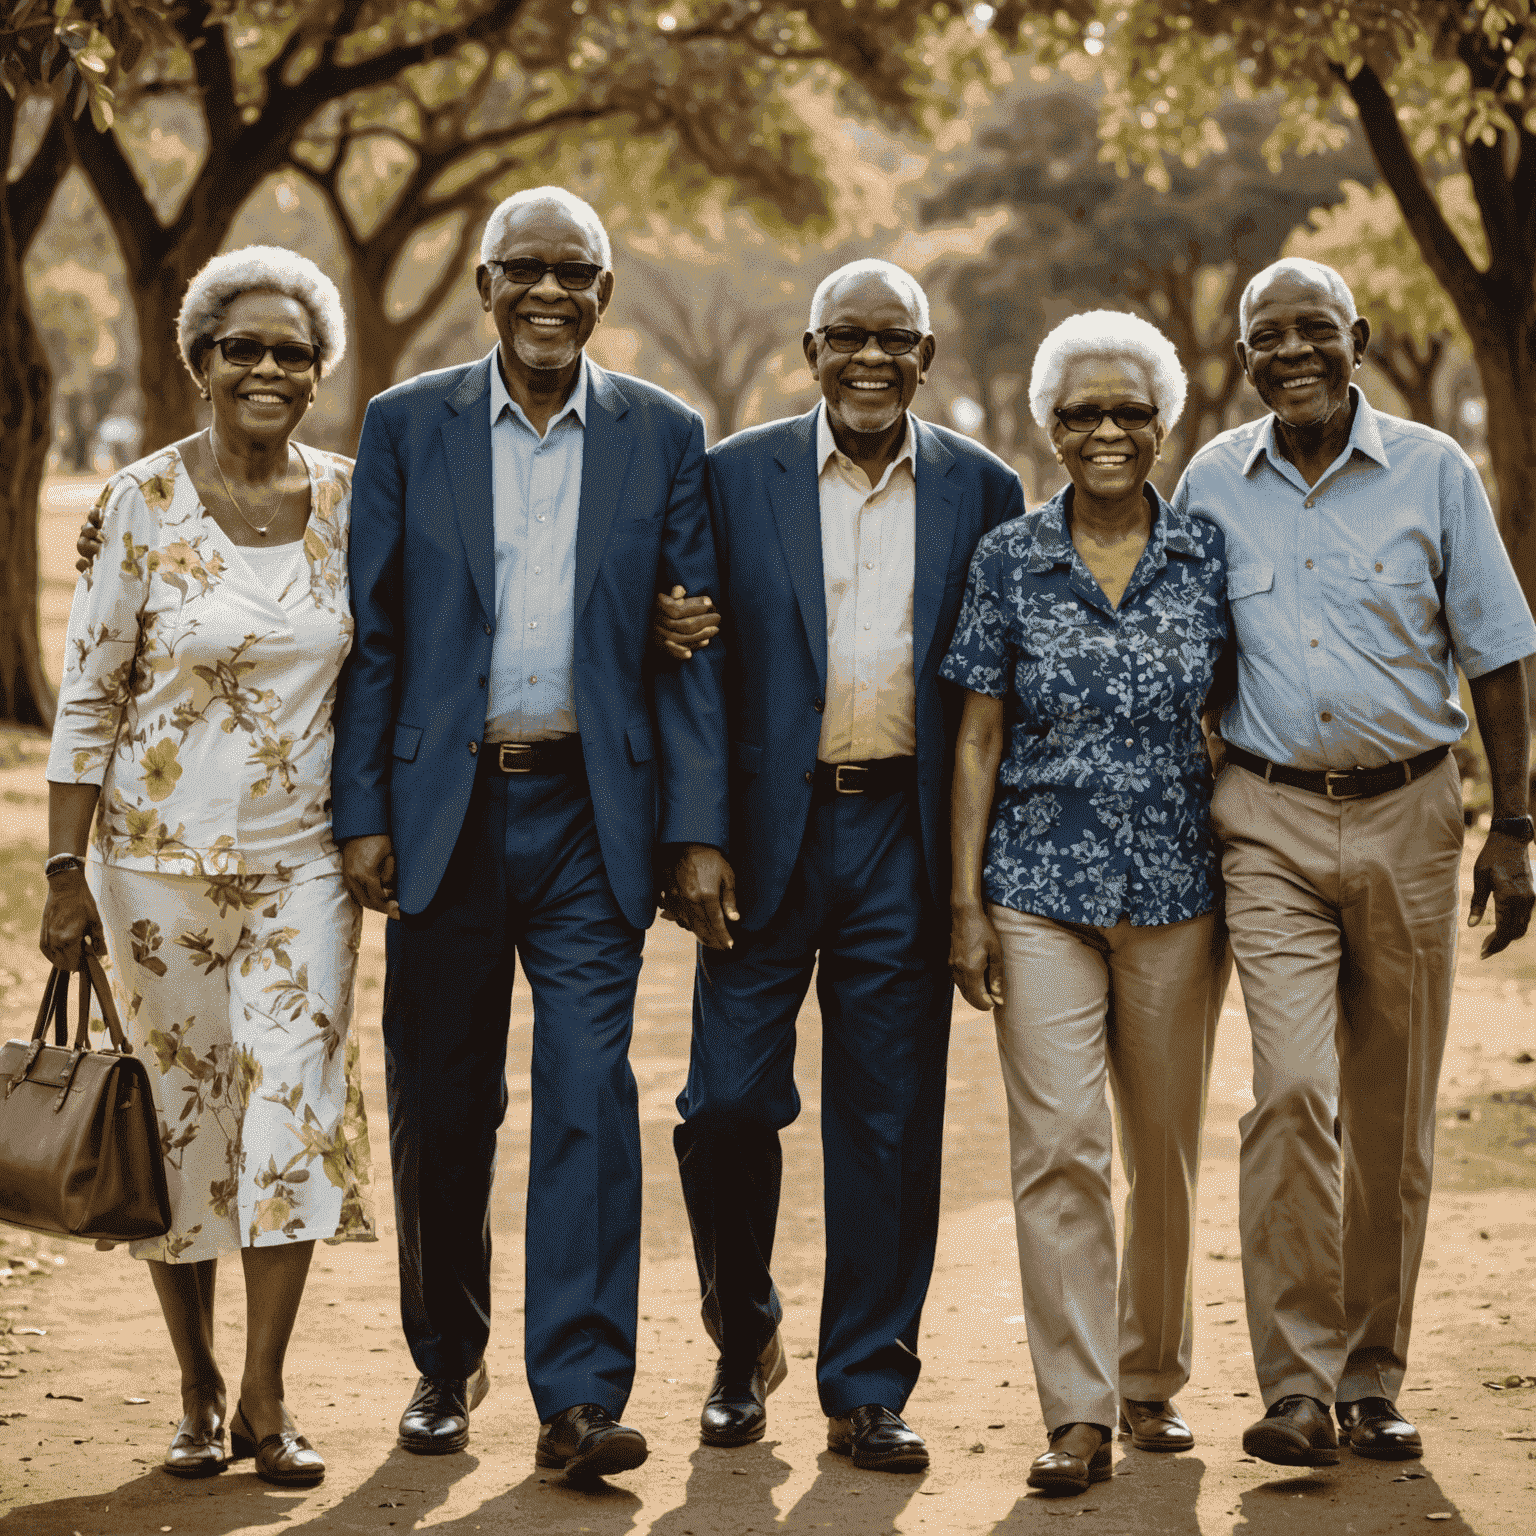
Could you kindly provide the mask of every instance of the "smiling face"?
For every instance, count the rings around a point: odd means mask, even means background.
[[[1158,418],[1142,428],[1122,429],[1106,414],[1093,432],[1072,432],[1053,417],[1051,436],[1077,491],[1103,502],[1116,502],[1139,495],[1159,452],[1166,430]],[[1067,365],[1057,406],[1093,405],[1106,411],[1124,405],[1152,405],[1152,390],[1145,371],[1128,360],[1085,357]]]
[[[822,392],[834,434],[840,430],[859,438],[877,438],[896,428],[913,399],[918,384],[932,362],[936,340],[928,333],[912,351],[893,356],[884,352],[873,334],[856,353],[839,353],[826,344],[825,335],[807,332],[802,340],[806,358]],[[828,297],[819,324],[825,328],[850,324],[872,332],[893,327],[923,334],[914,303],[881,274],[861,274],[839,284]]]
[[[1254,298],[1244,340],[1237,342],[1238,356],[1247,376],[1264,402],[1287,427],[1318,428],[1327,424],[1349,406],[1348,388],[1352,372],[1364,355],[1370,329],[1364,318],[1350,319],[1346,307],[1323,286],[1290,271],[1278,272]]]
[[[509,384],[519,379],[528,387],[545,391],[549,377],[572,369],[612,296],[613,273],[605,270],[587,290],[564,290],[550,270],[532,287],[513,284],[498,272],[481,264],[476,275],[483,308],[492,315],[499,336],[502,367]],[[595,237],[558,204],[531,204],[517,210],[493,256],[497,261],[532,257],[549,264],[571,261],[603,265]]]
[[[246,368],[226,361],[217,344],[202,353],[201,368],[221,436],[239,432],[259,441],[281,441],[290,435],[305,415],[319,381],[318,364],[299,374],[289,374],[279,367],[270,350],[257,363]],[[313,347],[315,339],[308,311],[295,299],[271,291],[249,291],[233,299],[214,333],[216,341],[235,336],[252,338],[268,346],[292,341]]]

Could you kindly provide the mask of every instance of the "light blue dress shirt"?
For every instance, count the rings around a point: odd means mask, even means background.
[[[565,406],[552,418],[542,439],[509,394],[494,351],[489,366],[495,560],[496,628],[492,646],[486,733],[487,742],[547,740],[577,732],[572,683],[574,648],[575,557],[584,454],[584,429],[589,383],[586,356],[582,353],[575,382]]]
[[[1308,769],[1376,767],[1458,741],[1469,723],[1458,702],[1457,665],[1472,679],[1536,652],[1536,629],[1475,467],[1454,439],[1423,425],[1376,412],[1353,385],[1355,415],[1348,444],[1311,488],[1275,443],[1273,415],[1223,433],[1193,457],[1173,497],[1174,508],[1211,518],[1226,533],[1229,601],[1239,654],[1239,691],[1220,723],[1223,739],[1273,762]]]

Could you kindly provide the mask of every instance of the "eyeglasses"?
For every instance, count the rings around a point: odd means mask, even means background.
[[[302,374],[314,366],[319,356],[319,348],[295,342],[267,343],[252,337],[231,336],[217,339],[215,343],[226,362],[237,367],[255,367],[270,352],[280,369],[289,374]]]
[[[1309,320],[1293,327],[1259,329],[1249,335],[1246,345],[1252,350],[1265,353],[1271,352],[1279,348],[1293,331],[1305,342],[1314,345],[1324,345],[1337,339],[1342,329],[1332,322],[1321,320]]]
[[[914,349],[923,340],[920,334],[907,329],[891,328],[874,331],[851,325],[836,325],[818,328],[816,334],[824,334],[828,345],[838,353],[851,354],[862,351],[871,336],[876,338],[882,351],[891,356],[903,355]]]
[[[553,271],[560,287],[569,292],[584,291],[592,286],[604,269],[598,264],[576,261],[544,262],[535,258],[518,258],[509,260],[488,260],[483,264],[489,269],[500,272],[504,279],[515,286],[532,287],[541,282],[545,272]]]
[[[1098,429],[1106,415],[1123,431],[1132,431],[1147,427],[1158,415],[1157,407],[1147,405],[1130,403],[1107,410],[1097,405],[1085,403],[1055,409],[1054,414],[1067,430],[1074,433],[1092,433]]]

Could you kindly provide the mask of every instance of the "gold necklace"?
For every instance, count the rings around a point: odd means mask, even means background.
[[[270,527],[281,509],[281,499],[277,510],[265,525],[259,525],[252,520],[235,497],[220,462],[217,447],[214,440],[211,424],[208,430],[208,439],[212,455],[228,499],[242,519],[260,537],[265,538]]]

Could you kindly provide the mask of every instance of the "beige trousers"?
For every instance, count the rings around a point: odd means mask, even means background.
[[[1071,924],[996,906],[988,909],[1002,946],[1006,1003],[994,1012],[1009,1113],[1014,1203],[1028,1340],[1046,1429],[1076,1421],[1116,1426],[1119,1394],[1138,1399],[1171,1398],[1189,1378],[1192,1350],[1191,1258],[1201,1129],[1216,1027],[1231,965],[1219,914],[1163,926],[1133,927],[1127,918],[1110,928]],[[1111,1203],[1112,1124],[1105,1094],[1106,1076],[1114,1089],[1128,1190],[1117,1322],[1114,1212]]]
[[[1398,1395],[1404,1375],[1413,1300],[1428,1216],[1436,1092],[1448,1021],[1458,921],[1458,869],[1464,832],[1457,769],[1449,757],[1421,780],[1372,799],[1338,802],[1228,766],[1217,781],[1212,816],[1222,846],[1231,939],[1252,1032],[1255,1106],[1241,1119],[1240,1213],[1247,1312],[1257,1375],[1266,1406],[1294,1392],[1329,1402]]]

